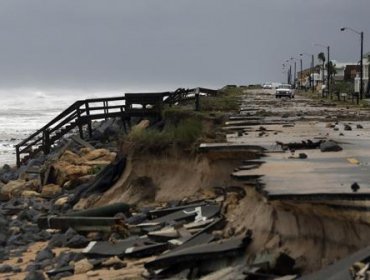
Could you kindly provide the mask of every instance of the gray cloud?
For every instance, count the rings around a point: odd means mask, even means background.
[[[322,50],[312,43],[330,44],[332,48],[332,58],[341,61],[358,61],[359,41],[356,34],[338,31],[343,24],[365,31],[365,50],[370,50],[370,21],[368,15],[370,4],[369,0],[314,0],[310,1],[296,0],[201,0],[158,0],[154,1],[132,0],[123,1],[73,0],[56,1],[36,0],[1,0],[0,5],[0,88],[15,88],[109,90],[132,88],[164,88],[182,86],[219,86],[229,83],[242,84],[282,79],[281,66],[284,60],[303,51],[316,54]]]

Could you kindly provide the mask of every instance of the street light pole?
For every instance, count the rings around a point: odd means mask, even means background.
[[[361,41],[361,46],[360,55],[361,53],[360,62],[360,69],[361,67],[360,72],[360,98],[363,99],[363,32],[360,33]]]
[[[294,81],[293,79],[294,89],[296,85],[297,73],[297,69],[296,65],[297,59],[293,57],[291,57],[290,60],[293,61],[294,59]]]
[[[330,97],[332,100],[332,94],[330,92],[330,65],[329,66],[330,62],[330,46],[327,46],[327,88],[328,96],[330,93]]]
[[[314,92],[315,83],[315,79],[314,64],[314,56],[312,53],[311,61],[311,65],[310,78],[310,84],[311,82],[311,78],[312,80],[312,92]]]
[[[297,77],[296,66],[296,61],[294,61],[294,88],[296,88],[296,81]]]
[[[359,35],[360,35],[361,42],[360,51],[360,99],[364,98],[363,97],[363,41],[364,33],[362,32],[360,32],[350,27],[343,27],[339,30],[342,31],[349,30]]]
[[[300,84],[300,89],[302,89],[302,70],[303,72],[302,65],[302,58],[300,58],[300,81],[299,86]]]

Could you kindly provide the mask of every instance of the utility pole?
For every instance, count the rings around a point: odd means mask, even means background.
[[[339,30],[342,31],[349,30],[359,35],[360,35],[361,42],[360,51],[360,93],[359,95],[361,100],[363,97],[363,43],[364,33],[362,32],[360,32],[350,27],[343,27]]]
[[[296,73],[297,75],[296,70],[296,59],[294,62],[294,89],[296,86],[296,77],[297,79]]]
[[[360,60],[360,69],[361,67],[360,72],[360,99],[363,99],[363,37],[364,33],[362,32],[360,32],[361,40],[361,52],[360,50],[361,55]]]
[[[302,78],[303,72],[302,74],[303,69],[302,64],[302,58],[300,58],[300,84],[299,82],[300,86],[300,89],[302,89]]]
[[[327,46],[327,92],[329,96],[329,93],[332,100],[332,95],[330,93],[330,73],[329,69],[330,55],[330,46]]]
[[[315,79],[314,64],[314,55],[312,54],[311,60],[311,64],[310,79],[310,86],[312,89],[312,92],[314,92],[315,83]],[[311,79],[312,81],[312,88],[311,86]]]

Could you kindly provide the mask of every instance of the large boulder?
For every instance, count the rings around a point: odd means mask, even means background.
[[[61,161],[76,165],[78,165],[83,164],[83,160],[78,154],[71,152],[73,151],[66,150],[60,158],[59,161]]]
[[[105,160],[112,161],[115,157],[115,153],[111,153],[109,150],[105,149],[96,149],[90,151],[83,156],[83,159],[87,161],[100,160]]]
[[[30,190],[26,190],[22,192],[21,195],[23,197],[40,197],[40,193],[39,193],[35,191]]]
[[[1,187],[0,192],[0,198],[8,200],[9,199],[12,197],[19,196],[23,191],[27,190],[27,181],[20,179],[12,181],[11,181]]]
[[[54,197],[62,192],[62,188],[58,185],[54,184],[49,184],[42,187],[41,196],[46,198],[50,198]]]
[[[67,162],[61,161],[59,161],[53,165],[55,172],[56,183],[59,185],[63,185],[66,182],[71,180],[75,180],[80,177],[86,175],[91,174],[92,170],[93,170],[93,166],[83,165],[77,165],[71,164]]]
[[[74,266],[74,273],[76,274],[80,274],[85,273],[93,269],[94,267],[89,261],[88,259],[83,259],[81,260],[76,262]]]

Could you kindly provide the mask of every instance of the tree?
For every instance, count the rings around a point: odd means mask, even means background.
[[[324,81],[324,76],[325,62],[326,58],[324,53],[322,52],[321,51],[318,55],[318,60],[322,62],[323,77],[322,75],[322,77]]]
[[[333,80],[336,74],[337,74],[336,65],[332,63],[334,62],[330,61],[326,64],[326,69],[327,69],[329,74],[332,79],[331,78],[331,82],[333,82]]]

